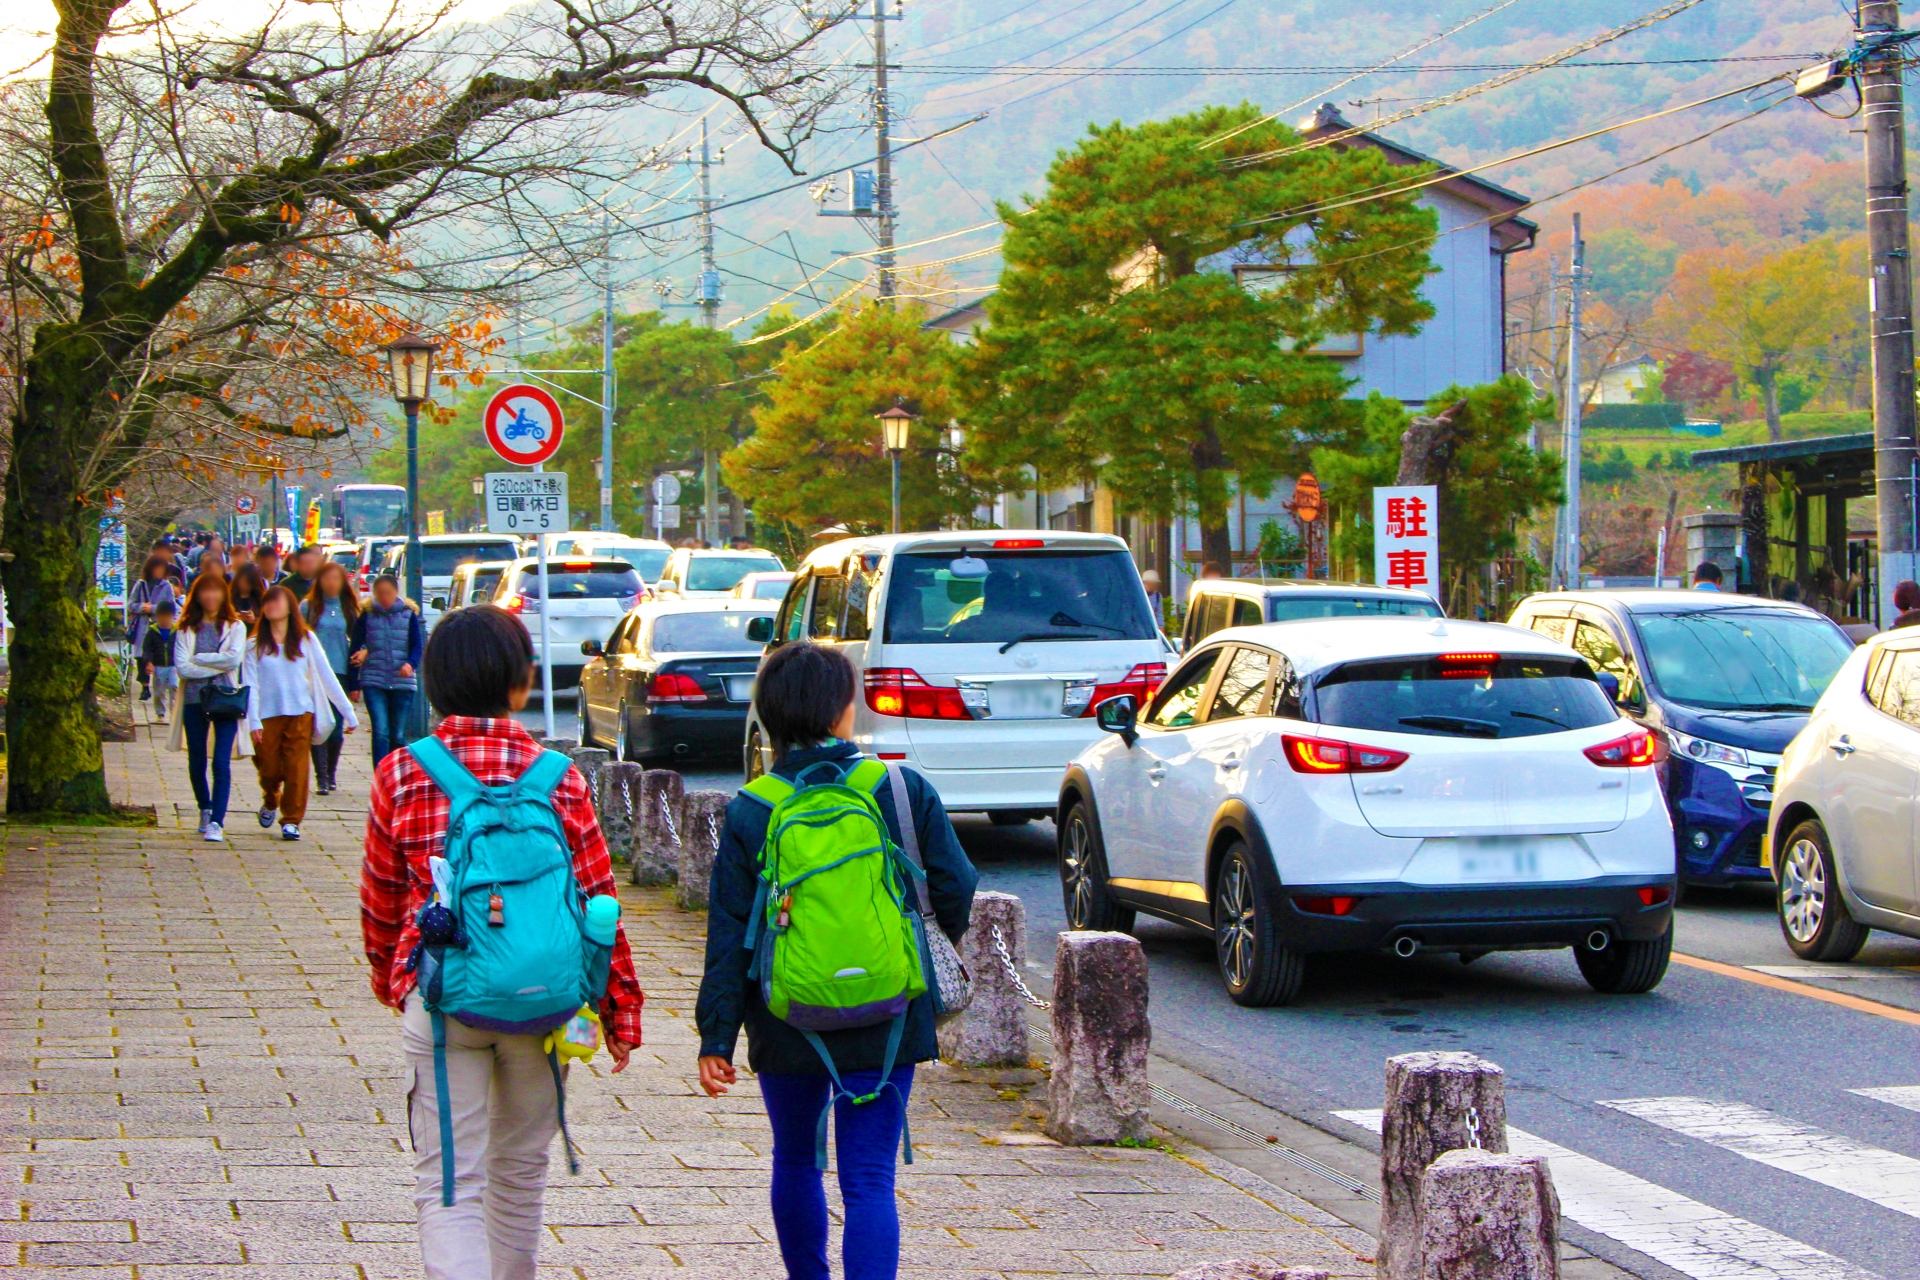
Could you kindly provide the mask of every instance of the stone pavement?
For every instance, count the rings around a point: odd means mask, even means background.
[[[419,1274],[397,1018],[372,1000],[357,925],[359,838],[368,778],[365,734],[349,736],[339,795],[313,803],[303,842],[287,845],[255,825],[251,765],[237,761],[229,845],[197,841],[183,757],[164,752],[164,729],[142,725],[133,744],[107,747],[109,784],[118,800],[157,806],[157,828],[0,828],[0,1173],[15,1186],[16,1211],[0,1222],[0,1265],[76,1277],[300,1277],[399,1277]],[[900,1174],[904,1275],[949,1278],[1055,1275],[1165,1276],[1199,1261],[1255,1256],[1350,1276],[1372,1275],[1369,1239],[1301,1199],[1177,1139],[1160,1149],[1062,1149],[1039,1135],[1041,1076],[1033,1071],[968,1071],[925,1066],[911,1103],[916,1162]],[[606,1074],[604,1058],[572,1077],[569,1118],[584,1155],[582,1175],[569,1177],[557,1155],[548,1198],[543,1277],[782,1276],[766,1210],[769,1134],[750,1075],[730,1098],[710,1102],[696,1090],[692,1007],[701,965],[702,923],[657,891],[625,889],[628,931],[647,993],[646,1043],[620,1077]]]

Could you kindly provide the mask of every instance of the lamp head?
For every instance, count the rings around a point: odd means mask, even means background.
[[[403,404],[420,402],[430,398],[432,383],[432,363],[437,344],[417,334],[408,333],[385,347],[388,358],[392,392],[396,400]]]
[[[898,453],[907,449],[911,426],[917,417],[897,403],[876,416],[882,425],[884,446],[889,452]]]

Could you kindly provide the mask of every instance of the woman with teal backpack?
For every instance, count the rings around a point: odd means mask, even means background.
[[[937,1057],[934,1004],[918,956],[900,954],[914,935],[887,917],[859,922],[876,930],[881,962],[862,964],[881,977],[844,968],[825,977],[849,979],[859,991],[840,1008],[830,1008],[803,955],[811,893],[826,894],[835,874],[875,874],[904,914],[916,911],[918,872],[884,852],[869,873],[823,854],[806,870],[782,870],[789,851],[780,826],[769,845],[770,820],[807,801],[811,787],[845,805],[847,831],[859,829],[862,811],[875,814],[892,847],[907,845],[900,822],[911,821],[934,919],[925,923],[957,941],[967,928],[978,875],[963,851],[933,785],[911,769],[889,770],[865,759],[851,741],[858,677],[843,654],[825,647],[789,642],[769,657],[756,677],[756,705],[776,754],[770,785],[753,784],[730,802],[712,875],[705,971],[696,1007],[701,1087],[716,1098],[736,1082],[735,1049],[742,1026],[774,1137],[771,1198],[775,1229],[790,1280],[828,1280],[828,1216],[823,1184],[825,1113],[831,1107],[840,1186],[846,1210],[842,1252],[846,1280],[893,1280],[899,1265],[899,1225],[894,1190],[895,1163],[901,1154],[914,1065]]]

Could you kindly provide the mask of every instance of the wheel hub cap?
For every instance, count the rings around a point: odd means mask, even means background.
[[[1809,839],[1795,842],[1788,851],[1782,870],[1780,893],[1782,919],[1790,936],[1797,942],[1809,944],[1817,934],[1823,921],[1826,893],[1824,862],[1817,847]]]

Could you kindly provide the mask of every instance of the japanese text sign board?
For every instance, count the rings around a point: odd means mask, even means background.
[[[523,534],[567,530],[570,522],[568,475],[562,471],[547,472],[491,472],[485,474],[485,502],[489,533]]]
[[[502,389],[490,399],[483,414],[483,429],[487,443],[501,459],[511,464],[531,466],[544,463],[557,453],[564,437],[564,421],[559,405],[548,392],[534,385],[516,384]]]
[[[1374,582],[1379,585],[1413,589],[1438,598],[1439,586],[1439,548],[1437,486],[1385,486],[1373,488]]]
[[[99,518],[99,541],[96,548],[95,567],[95,583],[100,596],[99,607],[124,611],[128,601],[127,533],[124,515],[124,501],[117,492],[110,496],[106,511]]]

